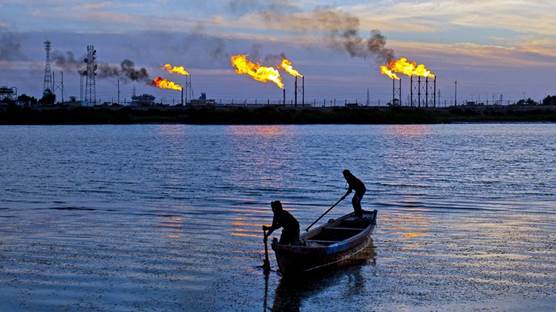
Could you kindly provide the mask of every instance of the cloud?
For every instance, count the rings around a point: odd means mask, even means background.
[[[464,66],[495,67],[510,67],[517,68],[521,67],[530,69],[534,67],[539,68],[551,67],[556,69],[556,53],[552,50],[543,45],[531,43],[525,43],[521,46],[510,47],[504,46],[479,44],[470,42],[452,43],[431,43],[403,41],[391,41],[391,43],[397,50],[421,59],[417,61],[431,63],[433,67],[435,63],[453,67]]]
[[[418,32],[425,31],[434,32],[458,27],[477,28],[488,28],[503,29],[514,32],[553,36],[556,35],[556,21],[551,13],[556,9],[556,2],[546,0],[533,1],[517,0],[469,0],[465,1],[453,0],[440,0],[432,1],[397,1],[393,3],[387,2],[380,4],[360,4],[341,7],[347,11],[358,14],[365,20],[378,22],[385,30]]]

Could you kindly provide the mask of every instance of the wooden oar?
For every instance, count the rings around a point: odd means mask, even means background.
[[[263,229],[264,237],[265,256],[265,257],[262,268],[263,268],[265,276],[269,274],[271,270],[269,258],[268,253],[267,240],[268,238],[266,230]]]
[[[343,196],[334,204],[327,210],[317,219],[308,227],[307,226],[306,231],[310,231],[308,230],[315,224],[323,217],[327,214],[345,198],[349,194],[346,194]]]

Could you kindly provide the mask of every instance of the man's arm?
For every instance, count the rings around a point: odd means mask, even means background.
[[[344,196],[345,197],[349,195],[353,190],[353,187],[352,189],[351,185],[348,184],[348,188]]]
[[[277,216],[274,216],[272,224],[270,227],[268,226],[263,225],[263,230],[269,231],[267,232],[267,236],[271,235],[272,232],[277,229],[281,227],[281,226],[278,221],[276,217]]]

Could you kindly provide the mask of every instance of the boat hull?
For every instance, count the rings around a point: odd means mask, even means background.
[[[372,248],[372,242],[371,235],[374,229],[376,222],[376,210],[372,212],[366,212],[372,219],[367,226],[348,238],[326,246],[320,246],[317,244],[307,244],[298,246],[290,245],[281,245],[274,241],[272,247],[275,253],[280,272],[284,276],[293,276],[301,273],[305,274],[307,273],[318,272],[324,269],[335,267],[363,260],[368,259],[369,248]],[[300,239],[312,242],[311,237],[315,237],[321,232],[334,225],[344,219],[354,218],[353,214],[349,214],[336,221],[331,222],[303,235]]]

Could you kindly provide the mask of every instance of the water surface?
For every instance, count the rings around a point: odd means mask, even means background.
[[[353,126],[198,126],[176,125],[89,126],[0,126],[0,310],[58,311],[63,310],[111,311],[253,311],[268,308],[278,311],[345,310],[358,311],[389,310],[551,310],[556,304],[556,200],[556,124],[467,124],[459,125]],[[281,200],[305,227],[344,193],[346,187],[340,172],[347,167],[366,182],[368,191],[362,203],[365,209],[379,209],[379,222],[373,237],[374,253],[366,263],[290,286],[273,273],[266,282],[259,268],[263,253],[261,225],[271,221],[270,200]],[[331,213],[331,218],[351,211],[348,199]]]

